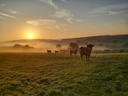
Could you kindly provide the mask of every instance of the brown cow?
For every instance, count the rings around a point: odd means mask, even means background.
[[[83,55],[87,56],[86,57],[86,61],[89,61],[90,56],[92,51],[92,47],[94,47],[94,44],[87,44],[86,43],[87,47],[80,47],[79,52],[80,50],[81,59],[83,59]]]
[[[51,50],[47,50],[47,53],[51,53]]]
[[[59,51],[55,51],[55,53],[59,53]]]

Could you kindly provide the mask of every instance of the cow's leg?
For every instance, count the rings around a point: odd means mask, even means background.
[[[88,61],[88,56],[86,54],[86,61]]]
[[[90,55],[88,55],[88,62],[90,58]]]
[[[77,53],[77,49],[75,52],[75,57]]]
[[[81,60],[83,60],[83,55],[81,53]]]
[[[75,55],[76,57],[76,53],[75,51]]]
[[[90,55],[86,55],[86,61],[89,61]]]
[[[70,51],[70,56],[72,56],[72,51]]]

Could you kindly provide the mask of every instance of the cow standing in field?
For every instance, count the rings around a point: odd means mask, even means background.
[[[51,50],[47,50],[47,53],[51,53]]]
[[[70,55],[71,57],[73,53],[76,57],[77,51],[77,49],[71,49],[70,51]]]
[[[94,44],[87,44],[86,43],[87,47],[80,47],[79,52],[80,50],[81,59],[83,59],[83,55],[87,56],[86,57],[86,61],[89,61],[92,50],[92,47],[94,47]]]
[[[55,51],[55,53],[59,53],[59,51]]]
[[[69,44],[70,56],[72,56],[72,54],[76,55],[77,53],[77,51],[79,47],[80,46],[76,43],[71,43]]]

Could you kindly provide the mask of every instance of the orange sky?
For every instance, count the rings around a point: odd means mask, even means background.
[[[38,39],[36,38],[44,39],[57,39],[66,38],[83,37],[101,35],[107,35],[124,34],[128,34],[128,1],[126,0],[95,0],[55,0],[4,0],[0,0],[0,41],[12,40],[21,39]]]

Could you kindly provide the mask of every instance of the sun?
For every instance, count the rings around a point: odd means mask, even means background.
[[[29,34],[27,35],[28,39],[33,39],[33,34]]]
[[[22,38],[27,39],[34,39],[38,38],[38,30],[37,29],[29,28],[24,28],[22,32]]]

